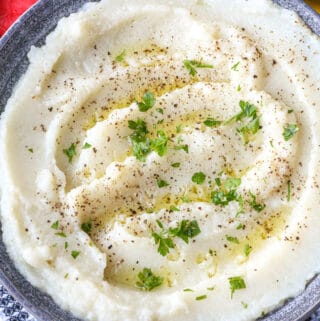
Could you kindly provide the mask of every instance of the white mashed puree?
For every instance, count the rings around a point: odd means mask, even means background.
[[[42,48],[32,48],[29,54],[30,66],[17,85],[2,115],[0,153],[2,201],[1,210],[4,238],[8,250],[17,267],[30,282],[51,295],[58,304],[84,320],[115,321],[236,321],[253,320],[304,290],[306,282],[320,271],[320,193],[319,189],[320,147],[320,41],[302,23],[294,13],[280,8],[266,0],[223,0],[129,1],[104,0],[98,3],[86,5],[81,11],[61,20]]]

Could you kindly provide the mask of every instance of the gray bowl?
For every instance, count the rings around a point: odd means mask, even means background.
[[[34,6],[22,17],[15,24],[0,40],[0,112],[3,110],[14,86],[26,69],[28,65],[27,54],[31,45],[40,46],[44,44],[45,38],[55,27],[60,18],[67,16],[78,9],[89,0],[41,0]],[[7,254],[5,246],[2,241],[2,233],[0,230],[0,280],[12,295],[23,304],[26,309],[31,313],[40,321],[81,321],[69,313],[63,310],[56,305],[50,297],[31,285],[17,270]],[[320,275],[310,281],[303,293],[296,297],[287,301],[282,307],[264,317],[261,321],[303,321],[320,306]],[[320,16],[301,0],[273,0],[277,3],[286,8],[296,11],[315,33],[320,34]]]

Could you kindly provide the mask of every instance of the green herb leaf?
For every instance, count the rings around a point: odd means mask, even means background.
[[[82,148],[83,149],[88,149],[92,147],[92,145],[86,142]]]
[[[243,229],[244,225],[241,223],[240,222],[236,228],[238,230],[239,230]]]
[[[146,92],[143,97],[143,101],[141,102],[137,102],[139,110],[139,111],[144,112],[145,112],[152,108],[155,104],[156,100],[154,96],[151,92]]]
[[[240,61],[238,62],[231,67],[232,70],[234,71],[238,71],[238,69],[237,69],[240,63]]]
[[[230,286],[231,294],[231,298],[232,298],[234,293],[236,290],[245,289],[246,287],[246,285],[244,279],[240,276],[234,276],[236,277],[232,277],[228,278]]]
[[[166,180],[158,179],[157,182],[158,187],[161,188],[169,186],[170,184],[165,181]]]
[[[240,244],[240,243],[237,237],[234,237],[227,235],[225,236],[227,241],[232,243],[239,244]]]
[[[266,206],[265,204],[258,204],[256,201],[256,196],[250,192],[250,195],[252,199],[251,202],[249,202],[250,205],[255,211],[260,212],[264,210]]]
[[[194,292],[194,290],[187,288],[182,290],[185,292]]]
[[[242,305],[244,309],[247,309],[249,305],[247,304],[249,303],[241,302]]]
[[[284,126],[284,130],[282,134],[285,140],[286,141],[290,140],[299,130],[299,127],[295,124],[288,124],[285,128]]]
[[[93,222],[90,221],[82,223],[81,228],[85,233],[89,234],[91,230],[92,226],[92,223]]]
[[[206,177],[206,175],[202,172],[196,172],[198,173],[194,173],[192,177],[192,182],[193,182],[200,185],[201,184],[205,181]]]
[[[213,65],[204,63],[202,61],[192,60],[184,60],[184,65],[189,72],[190,75],[194,76],[198,73],[197,72],[196,68],[213,68]]]
[[[63,149],[63,152],[68,158],[69,163],[72,163],[73,158],[76,154],[76,146],[73,142],[68,149]]]
[[[115,57],[115,61],[118,62],[122,62],[125,58],[126,54],[126,50],[123,50],[120,54]]]
[[[55,233],[55,235],[66,238],[66,234],[63,232],[59,232]]]
[[[69,245],[68,242],[65,242],[64,244],[64,248],[67,249]]]
[[[181,124],[176,127],[176,132],[179,133],[182,131],[182,125]]]
[[[170,211],[180,211],[180,209],[173,205],[170,206]]]
[[[161,108],[157,108],[156,111],[161,114],[165,113],[163,112],[165,111]]]
[[[199,234],[201,233],[201,231],[199,227],[198,222],[195,220],[189,221],[191,220],[182,220],[177,228],[170,228],[169,231],[172,236],[175,236],[180,238],[187,243],[189,243],[189,238],[193,238]]]
[[[167,151],[167,145],[168,139],[166,135],[163,131],[158,131],[157,134],[157,138],[153,139],[151,143],[151,148],[161,157],[165,155]]]
[[[51,226],[51,228],[57,230],[59,227],[59,221],[55,221]]]
[[[289,202],[291,198],[291,182],[289,179],[287,182],[287,201]]]
[[[195,298],[197,301],[203,300],[207,298],[207,295],[202,295]]]
[[[178,145],[173,148],[176,150],[183,150],[187,153],[189,153],[189,147],[186,143],[185,145]]]
[[[224,184],[224,186],[227,190],[231,190],[236,189],[241,185],[241,178],[227,178]]]
[[[71,252],[71,256],[75,259],[79,256],[81,252],[79,251],[74,250]]]
[[[236,191],[235,190],[225,191],[221,190],[218,190],[211,192],[211,197],[212,203],[214,203],[216,205],[226,206],[227,205],[232,201],[236,201],[238,197],[238,195]]]
[[[241,90],[241,86],[239,84],[237,87],[237,91],[240,92]]]
[[[249,244],[245,244],[244,249],[245,256],[248,257],[250,254],[252,250],[252,248]]]
[[[207,118],[204,122],[204,124],[208,127],[213,127],[220,126],[222,123],[222,121],[216,120],[213,118],[209,118],[211,117]]]
[[[178,163],[172,163],[171,166],[175,168],[176,168],[180,167],[181,163],[177,162]]]
[[[156,245],[158,245],[158,253],[162,255],[162,256],[166,256],[170,251],[170,249],[174,248],[174,244],[172,238],[167,235],[168,234],[167,231],[162,230],[159,234],[153,231],[151,235],[154,239]]]
[[[150,291],[157,287],[161,286],[163,282],[163,278],[154,274],[150,268],[144,268],[140,273],[139,271],[138,277],[139,281],[136,282],[137,287],[141,289],[146,291]]]
[[[28,150],[31,154],[32,153],[34,152],[33,149],[33,148],[29,148]]]

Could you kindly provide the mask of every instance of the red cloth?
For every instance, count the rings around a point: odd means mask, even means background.
[[[34,4],[37,0],[0,0],[0,37],[4,34],[7,29],[11,26],[17,18],[25,12],[28,8]]]

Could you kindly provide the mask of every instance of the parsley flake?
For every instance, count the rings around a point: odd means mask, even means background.
[[[213,65],[204,63],[202,61],[192,60],[184,60],[184,65],[189,72],[190,75],[194,76],[198,73],[197,72],[196,68],[213,68]]]
[[[196,184],[200,185],[205,181],[206,177],[206,175],[202,172],[196,172],[198,173],[194,173],[192,177],[192,182],[196,183]]]
[[[247,258],[250,254],[252,250],[252,248],[249,244],[245,244],[244,249],[244,253]]]
[[[289,179],[287,182],[287,201],[289,202],[291,198],[291,182]]]
[[[123,50],[120,54],[115,57],[115,61],[117,62],[121,62],[124,61],[126,54],[126,50]]]
[[[71,252],[71,256],[75,259],[79,256],[81,252],[79,251],[74,250]]]
[[[204,124],[208,127],[216,127],[221,125],[222,123],[223,122],[210,117],[208,117],[204,122]]]
[[[65,238],[66,238],[66,234],[63,232],[58,232],[56,233],[55,234],[55,235]]]
[[[234,293],[236,290],[245,289],[246,287],[246,285],[244,279],[240,276],[236,276],[234,277],[230,277],[228,278],[230,286],[231,294],[231,298],[232,298]]]
[[[139,281],[136,282],[137,287],[141,289],[146,291],[150,291],[157,287],[161,286],[163,282],[163,278],[154,274],[150,268],[144,268],[140,273],[139,271],[138,277]]]
[[[170,206],[170,211],[180,211],[180,209],[173,205]]]
[[[187,288],[182,290],[185,292],[194,292],[194,290]]]
[[[90,221],[82,223],[81,228],[85,233],[89,234],[91,230],[92,226],[92,223],[93,222]]]
[[[180,167],[181,163],[179,162],[175,163],[172,163],[171,166],[175,168],[176,168]]]
[[[63,152],[68,158],[69,163],[72,163],[73,158],[76,154],[76,146],[73,142],[68,149],[63,149]]]
[[[264,210],[266,206],[265,204],[260,204],[256,202],[256,196],[250,192],[250,195],[252,199],[251,202],[249,202],[250,205],[255,211],[260,212]]]
[[[234,237],[227,235],[225,236],[227,241],[232,243],[239,244],[240,244],[240,243],[237,237]]]
[[[86,142],[83,146],[82,149],[88,149],[92,147],[92,145]]]
[[[59,221],[54,222],[51,226],[51,228],[57,230],[59,227]]]
[[[163,112],[165,111],[161,108],[157,108],[156,111],[161,114],[165,113]]]
[[[198,222],[195,220],[189,221],[191,220],[182,220],[177,228],[170,228],[169,231],[172,236],[175,236],[181,238],[184,242],[188,244],[189,242],[189,238],[193,238],[199,234],[201,233],[201,231],[199,227]]]
[[[227,180],[222,184],[219,178],[218,183],[218,187],[215,191],[211,192],[211,198],[212,202],[216,205],[226,206],[227,205],[232,201],[238,201],[240,204],[242,200],[240,196],[238,196],[236,189],[240,186],[241,182],[241,178],[227,178]],[[216,182],[217,184],[217,179]]]
[[[138,106],[140,112],[145,112],[152,108],[155,104],[156,100],[153,94],[154,93],[148,92],[145,93],[143,97],[143,101],[141,102],[137,102]]]
[[[167,145],[168,139],[166,135],[163,131],[158,131],[157,134],[157,139],[156,137],[153,141],[152,139],[151,146],[152,150],[154,150],[161,157],[165,155],[167,151]]]
[[[286,141],[290,140],[299,130],[299,127],[295,124],[288,124],[284,129],[282,134],[285,140]]]
[[[238,69],[237,69],[240,63],[240,61],[236,63],[231,67],[231,70],[236,71],[238,71]]]
[[[202,295],[197,297],[194,299],[198,301],[203,300],[207,298],[207,295]]]
[[[186,144],[182,145],[178,145],[173,148],[176,150],[183,150],[187,153],[189,153],[189,146]]]
[[[34,152],[33,148],[29,148],[28,150],[31,154],[32,153]]]
[[[166,180],[158,179],[157,182],[158,187],[161,188],[169,186],[170,184],[165,181]]]

